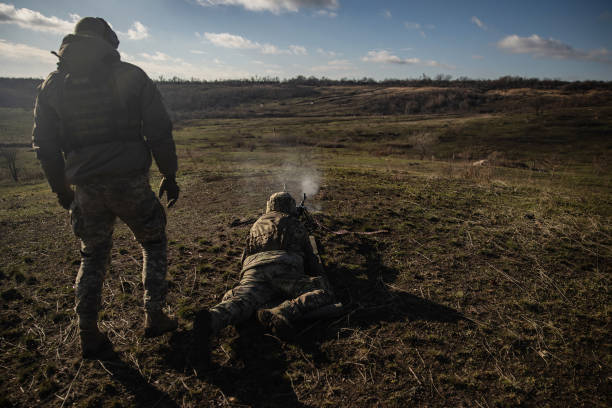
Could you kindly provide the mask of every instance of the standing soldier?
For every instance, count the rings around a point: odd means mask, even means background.
[[[307,230],[297,216],[296,202],[288,192],[280,192],[272,195],[267,202],[266,213],[258,219],[252,227],[243,253],[241,279],[239,284],[224,295],[222,302],[209,310],[205,309],[199,312],[194,323],[194,333],[200,361],[206,363],[208,356],[204,355],[208,350],[208,340],[224,327],[231,324],[235,325],[247,319],[255,312],[259,321],[267,328],[280,334],[289,334],[295,322],[309,316],[321,317],[341,310],[341,304],[333,304],[334,297],[319,260],[313,251]],[[289,299],[274,308],[261,308],[269,302],[279,298]]]
[[[115,33],[102,18],[85,17],[76,24],[75,32],[64,37],[58,54],[58,69],[50,74],[42,85],[36,101],[34,116],[33,145],[46,177],[61,206],[70,211],[72,229],[81,242],[81,264],[76,280],[76,305],[83,358],[95,358],[110,354],[113,344],[98,330],[97,317],[101,302],[101,291],[106,267],[110,260],[114,223],[117,216],[126,223],[142,247],[145,321],[144,336],[154,337],[177,328],[177,320],[168,318],[162,311],[167,289],[166,275],[167,265],[166,215],[163,207],[150,188],[148,174],[153,156],[163,177],[159,192],[160,198],[166,192],[169,208],[178,200],[179,188],[175,180],[177,161],[171,122],[155,85],[139,67],[121,61],[117,49],[119,42]]]

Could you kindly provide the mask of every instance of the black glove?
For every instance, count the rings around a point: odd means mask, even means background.
[[[177,184],[174,176],[165,176],[162,180],[159,187],[159,193],[158,193],[160,200],[165,192],[167,196],[168,203],[166,208],[171,208],[175,204],[178,199],[180,190],[179,186]]]
[[[64,209],[69,210],[71,205],[74,200],[75,195],[73,190],[67,187],[66,191],[57,194],[58,199],[59,203]]]

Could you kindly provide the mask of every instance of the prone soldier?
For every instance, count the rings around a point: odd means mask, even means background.
[[[222,302],[209,309],[204,309],[197,314],[194,324],[194,334],[198,357],[201,362],[206,361],[210,337],[215,335],[226,325],[235,325],[246,320],[255,312],[258,320],[271,331],[281,334],[286,334],[292,331],[294,323],[308,316],[320,317],[334,309],[341,308],[341,304],[334,304],[334,296],[326,278],[319,258],[313,251],[306,228],[297,216],[296,202],[288,192],[280,192],[272,195],[267,202],[266,213],[255,222],[250,231],[242,257],[242,266],[240,283],[224,295]],[[261,308],[278,297],[287,299],[275,308]]]

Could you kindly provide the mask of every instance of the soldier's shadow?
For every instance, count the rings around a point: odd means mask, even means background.
[[[347,236],[340,238],[328,238],[329,240],[342,239],[346,245],[347,240],[355,254],[364,257],[366,262],[361,262],[358,268],[346,266],[342,264],[326,264],[327,274],[338,300],[345,305],[346,311],[338,318],[322,320],[304,326],[296,341],[311,353],[319,355],[316,344],[337,336],[339,328],[364,328],[380,322],[407,321],[420,321],[441,322],[453,324],[465,319],[470,324],[461,313],[452,308],[392,287],[400,272],[384,264],[380,255],[386,245],[383,240],[367,236]]]
[[[195,367],[193,348],[201,346],[193,343],[191,331],[180,331],[173,334],[170,339],[171,348],[166,356],[166,363],[175,370],[185,373],[190,372],[195,368],[200,379],[219,388],[225,403],[230,406],[275,407],[281,408],[290,407],[305,408],[310,407],[300,402],[286,373],[288,359],[279,339],[265,332],[253,317],[236,328],[225,328],[216,339],[212,339],[211,364],[207,367]]]
[[[223,352],[227,354],[218,369],[208,373],[209,382],[219,387],[226,395],[230,395],[236,398],[238,403],[246,404],[255,407],[310,407],[300,402],[286,373],[288,366],[288,358],[279,339],[266,333],[254,318],[237,327],[238,335],[231,338],[223,347]]]
[[[122,361],[118,353],[114,353],[113,357],[103,363],[100,362],[113,380],[123,385],[128,392],[134,397],[134,406],[140,408],[152,407],[153,406],[165,408],[178,408],[178,404],[166,393],[157,388],[151,384],[143,377],[141,373],[134,368],[127,362]]]
[[[327,265],[328,276],[338,299],[350,308],[350,326],[360,326],[382,321],[414,320],[420,320],[452,323],[466,318],[455,309],[392,287],[392,283],[398,279],[399,271],[384,264],[381,257],[381,252],[387,244],[374,238],[364,236],[349,237],[356,253],[365,258],[365,263],[362,268],[354,269],[338,264]]]

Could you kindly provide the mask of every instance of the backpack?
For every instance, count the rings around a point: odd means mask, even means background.
[[[127,115],[125,104],[120,99],[113,71],[113,65],[103,60],[88,71],[81,71],[73,69],[61,59],[57,67],[62,78],[61,85],[59,114],[61,121],[61,140],[62,150],[66,153],[86,147],[120,141],[138,141],[142,140],[139,126],[126,129]]]

